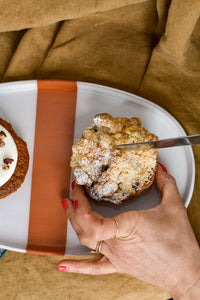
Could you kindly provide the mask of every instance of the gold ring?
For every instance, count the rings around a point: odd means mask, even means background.
[[[113,238],[117,238],[119,231],[119,224],[116,218],[117,217],[113,217],[113,219],[116,225],[117,229],[116,233],[113,237]]]
[[[91,253],[101,253],[101,249],[103,241],[103,240],[99,241],[98,241],[96,245],[96,249],[91,251]]]

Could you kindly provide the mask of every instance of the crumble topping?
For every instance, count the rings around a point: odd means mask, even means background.
[[[149,132],[142,127],[141,120],[135,117],[129,119],[125,117],[118,117],[114,118],[107,112],[102,114],[97,114],[93,119],[93,125],[89,125],[84,131],[81,139],[77,140],[72,149],[73,153],[71,159],[71,165],[76,182],[81,185],[84,185],[88,194],[94,199],[99,201],[102,200],[110,201],[117,204],[136,195],[150,185],[153,180],[157,164],[157,152],[155,149],[141,150],[134,151],[125,149],[121,150],[113,149],[113,145],[122,144],[133,143],[157,140],[157,136]]]

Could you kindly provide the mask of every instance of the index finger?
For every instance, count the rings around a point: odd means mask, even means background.
[[[78,201],[79,209],[81,208],[81,210],[85,213],[89,213],[93,210],[92,209],[88,199],[86,195],[83,187],[82,186],[75,183],[74,188],[72,192],[73,199],[74,201],[76,200]]]
[[[77,200],[78,201],[78,205],[77,206],[74,210],[70,212],[70,220],[72,223],[76,223],[85,233],[89,238],[95,240],[95,241],[104,240],[112,238],[115,234],[117,229],[116,230],[116,225],[115,221],[111,218],[105,218],[100,214],[92,210],[91,206],[82,186],[75,184],[72,195],[73,195],[73,201]]]

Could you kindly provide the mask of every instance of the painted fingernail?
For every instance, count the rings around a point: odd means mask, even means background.
[[[65,271],[66,271],[66,266],[60,266],[58,269],[58,271],[62,271],[60,272]]]
[[[61,203],[65,211],[67,208],[67,201],[66,200],[62,200],[62,202]]]
[[[165,166],[158,162],[158,163],[162,168],[166,173],[167,171],[167,170]]]
[[[71,186],[73,191],[75,185],[75,181],[72,181]]]
[[[74,209],[76,209],[78,205],[78,200],[75,200],[74,203]]]

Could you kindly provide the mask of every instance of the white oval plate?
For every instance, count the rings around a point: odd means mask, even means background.
[[[0,105],[1,117],[11,123],[18,134],[27,142],[30,156],[30,167],[24,183],[18,191],[6,198],[0,200],[0,247],[22,252],[26,252],[29,230],[29,223],[30,201],[34,147],[35,124],[37,105],[37,98],[38,90],[37,81],[25,81],[0,84]],[[76,82],[77,87],[74,138],[76,140],[81,137],[83,131],[87,125],[92,123],[91,119],[95,114],[105,112],[109,113],[113,116],[139,117],[146,129],[155,134],[160,138],[168,138],[178,136],[182,136],[186,134],[179,122],[170,114],[165,110],[159,106],[149,101],[137,96],[123,91],[94,84],[80,82]],[[158,150],[158,156],[159,160],[167,169],[169,173],[173,175],[176,180],[178,188],[184,204],[187,208],[191,199],[194,187],[195,173],[195,165],[193,153],[191,145],[182,147],[163,149]],[[151,208],[159,204],[161,199],[155,183],[150,188],[134,199],[126,202],[119,206],[91,201],[92,208],[106,217],[112,217],[120,213],[131,210],[139,210]],[[81,245],[74,231],[68,221],[65,255],[81,255],[90,253],[89,249]],[[55,81],[48,81],[51,87]],[[60,92],[57,89],[55,96]],[[51,254],[57,254],[52,251]],[[55,92],[52,88],[52,93]]]

